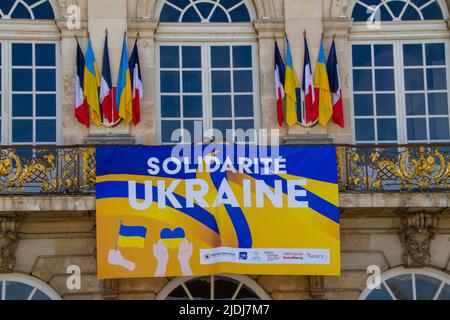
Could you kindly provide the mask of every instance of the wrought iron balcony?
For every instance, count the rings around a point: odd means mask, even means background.
[[[372,192],[445,192],[450,191],[450,144],[445,145],[419,145],[359,146],[337,145],[337,162],[339,183],[341,192],[367,193]],[[65,146],[61,147],[35,146],[15,146],[13,147],[0,147],[0,194],[87,194],[95,192],[95,146]]]

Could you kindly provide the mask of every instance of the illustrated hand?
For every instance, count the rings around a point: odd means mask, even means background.
[[[161,277],[165,276],[167,264],[169,257],[168,251],[166,246],[161,239],[155,244],[153,244],[153,253],[158,263],[158,265],[155,273],[155,277]]]
[[[193,250],[193,244],[188,242],[185,238],[179,246],[178,258],[182,270],[183,276],[189,276],[193,275],[189,262],[192,256]]]

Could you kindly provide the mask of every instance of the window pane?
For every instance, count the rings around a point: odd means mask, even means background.
[[[189,23],[196,23],[201,22],[201,18],[193,6],[186,11],[182,17],[182,22]]]
[[[444,65],[446,64],[445,53],[445,45],[442,43],[437,43],[435,44],[426,44],[426,57],[427,65]]]
[[[175,142],[171,140],[173,132],[181,128],[181,123],[180,121],[170,120],[163,120],[161,123],[162,138],[162,142],[167,143],[176,143],[181,141],[181,139],[178,134],[177,134]]]
[[[383,283],[380,290],[376,289],[372,290],[372,292],[367,296],[366,300],[393,300],[391,296],[387,290],[384,284]]]
[[[222,136],[221,138],[227,138],[227,134],[227,130],[232,130],[232,121],[230,120],[214,120],[213,123],[213,128],[218,130],[221,132]],[[232,132],[228,132],[230,134],[232,134]],[[221,137],[215,137],[218,139]]]
[[[359,141],[374,141],[375,137],[374,120],[370,119],[356,119],[355,122],[355,126],[356,140]]]
[[[56,64],[55,49],[55,44],[36,44],[35,51],[36,49],[36,65],[39,66],[55,66]]]
[[[395,91],[395,89],[394,70],[375,70],[376,91]]]
[[[56,120],[36,120],[36,142],[55,142],[56,140]]]
[[[397,139],[397,130],[396,119],[378,119],[377,122],[378,140],[381,141],[396,141]]]
[[[404,13],[402,17],[402,20],[407,21],[416,21],[421,20],[421,18],[418,12],[414,7],[410,6],[408,6]]]
[[[389,279],[386,281],[391,291],[398,300],[413,300],[413,290],[412,279],[411,274],[405,274]]]
[[[23,94],[25,95],[19,94],[13,94],[12,97],[12,113],[13,117],[29,117],[33,116],[33,96],[30,94]]]
[[[421,10],[425,20],[442,20],[443,18],[442,10],[441,10],[439,5],[436,1],[432,3],[431,3],[425,7]]]
[[[236,122],[235,129],[240,129],[244,131],[244,132],[250,129],[254,129],[254,121],[252,120],[237,120]]]
[[[234,71],[233,75],[234,77],[234,92],[252,92],[253,90],[253,80],[252,71]]]
[[[417,94],[406,94],[406,114],[409,115],[424,115],[426,114],[425,103],[425,96],[422,92]]]
[[[12,44],[12,65],[15,66],[31,66],[33,65],[32,58],[32,44],[16,43]]]
[[[161,99],[161,116],[164,117],[180,117],[180,97],[178,96],[162,96]]]
[[[375,62],[375,66],[393,66],[393,46],[391,45],[375,45],[374,48]]]
[[[251,20],[246,6],[243,2],[243,4],[229,12],[232,22],[251,22]]]
[[[353,45],[352,48],[352,54],[353,66],[356,67],[365,67],[370,66],[372,65],[371,58],[371,46],[369,45]]]
[[[33,125],[32,120],[13,120],[12,123],[12,140],[14,143],[29,142],[33,142]]]
[[[179,47],[177,46],[163,46],[161,47],[160,48],[160,67],[163,68],[179,68]]]
[[[231,97],[229,96],[213,96],[212,99],[212,103],[213,111],[212,109],[213,115],[213,117],[232,117]]]
[[[450,137],[449,124],[449,120],[446,116],[446,118],[431,118],[429,119],[430,133],[430,140],[448,140]]]
[[[378,94],[376,95],[377,115],[380,116],[387,116],[396,115],[396,111],[395,94]]]
[[[184,137],[183,142],[186,143],[193,143],[198,142],[203,140],[203,124],[201,120],[187,120],[183,122],[184,128]]]
[[[5,299],[8,300],[26,300],[32,291],[32,287],[26,284],[17,282],[7,281],[6,280],[5,293]]]
[[[54,70],[36,70],[36,90],[39,91],[56,91],[56,71]]]
[[[183,92],[188,93],[201,93],[202,91],[202,75],[200,71],[184,71],[183,74]]]
[[[353,18],[355,22],[363,22],[368,21],[371,15],[371,11],[370,11],[365,7],[358,3],[355,3],[355,5],[352,12],[352,18]]]
[[[435,68],[431,69],[427,69],[427,80],[428,90],[446,90],[447,88],[446,69],[444,68]]]
[[[180,91],[180,85],[179,72],[175,71],[162,71],[161,74],[161,92],[166,93],[179,93]]]
[[[212,91],[215,92],[231,92],[231,75],[229,71],[212,71]]]
[[[450,300],[450,285],[448,284],[446,284],[442,290],[439,296],[438,300]]]
[[[50,297],[49,297],[41,291],[39,290],[37,290],[34,294],[32,298],[32,300],[51,300]]]
[[[161,12],[160,17],[160,22],[178,22],[181,14],[182,13],[178,10],[169,5],[165,4]]]
[[[417,274],[415,275],[416,285],[416,290],[417,300],[432,300],[442,282],[441,280],[431,277],[425,275]]]
[[[448,115],[448,100],[447,93],[429,93],[428,96],[428,104],[429,114],[432,115]]]
[[[252,66],[252,47],[250,46],[234,46],[233,49],[233,66],[236,68],[251,68]]]
[[[408,69],[404,71],[405,75],[405,89],[408,90],[424,90],[424,86],[423,71],[422,69]]]
[[[415,119],[407,119],[407,130],[408,140],[410,141],[414,141],[427,140],[426,124],[426,120],[423,118],[419,118]]]
[[[370,94],[355,94],[354,96],[354,100],[355,116],[369,116],[374,114],[373,111],[373,96]]]
[[[56,95],[52,94],[40,94],[36,95],[36,116],[56,116]]]
[[[211,17],[210,22],[217,23],[223,23],[230,22],[227,15],[224,10],[223,10],[219,7],[218,6]]]
[[[13,69],[12,74],[12,90],[15,91],[31,91],[33,90],[32,79],[32,70],[24,69]]]
[[[406,44],[403,46],[404,56],[404,65],[407,66],[422,66],[423,64],[423,58],[422,45],[420,44]]]
[[[370,70],[354,70],[353,73],[353,82],[354,90],[357,91],[372,91],[372,71]]]
[[[254,114],[253,110],[253,96],[251,95],[240,95],[234,97],[235,116],[238,117],[253,117]]]
[[[202,117],[203,112],[202,111],[202,96],[184,96],[183,99],[183,113],[184,117]]]
[[[201,15],[204,19],[207,19],[211,13],[215,6],[211,3],[197,3],[196,6],[199,11],[200,11]]]
[[[195,46],[197,47],[185,46],[182,49],[183,64],[183,68],[201,68],[201,47]]]
[[[229,68],[230,66],[230,47],[228,46],[215,46],[211,47],[211,64],[212,68]]]

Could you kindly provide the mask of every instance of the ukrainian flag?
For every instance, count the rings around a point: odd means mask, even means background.
[[[315,89],[319,91],[315,98],[319,100],[319,122],[321,125],[326,127],[333,113],[333,107],[329,84],[329,81],[326,66],[326,60],[324,47],[322,39],[320,46],[319,56],[314,77],[314,83]]]
[[[145,239],[147,231],[146,227],[138,226],[126,226],[122,224],[120,226],[117,243],[117,247],[128,247],[143,248],[145,243]]]
[[[119,116],[124,119],[128,123],[132,122],[133,115],[132,99],[133,100],[130,72],[128,56],[127,49],[126,34],[124,39],[120,66],[117,85],[116,94],[116,107],[119,113]]]
[[[286,108],[286,122],[289,126],[293,126],[298,122],[297,109],[297,97],[298,89],[300,89],[300,86],[297,75],[295,71],[292,57],[291,52],[289,41],[287,40],[286,64],[285,79],[285,84]]]
[[[86,56],[85,62],[84,81],[84,95],[86,96],[87,104],[90,105],[92,122],[97,125],[101,125],[100,101],[99,98],[100,76],[98,67],[92,47],[90,38],[89,38]]]

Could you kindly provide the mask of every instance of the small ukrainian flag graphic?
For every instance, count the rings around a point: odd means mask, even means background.
[[[143,248],[145,243],[145,239],[147,232],[146,227],[140,226],[126,226],[122,224],[120,226],[117,243],[117,247],[126,247]]]

